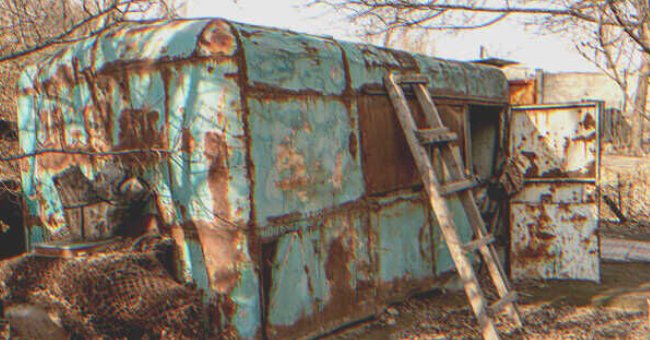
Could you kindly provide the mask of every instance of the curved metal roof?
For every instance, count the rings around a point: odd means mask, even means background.
[[[339,41],[332,38],[307,35],[284,30],[249,25],[218,19],[204,19],[146,23],[129,23],[74,44],[65,47],[57,54],[37,67],[29,69],[24,73],[20,83],[22,89],[32,88],[36,73],[39,83],[67,81],[75,82],[72,70],[98,72],[123,67],[140,65],[146,67],[161,63],[206,58],[227,57],[242,53],[248,85],[273,90],[298,92],[313,91],[327,95],[342,95],[347,89],[356,91],[381,87],[383,74],[388,70],[400,70],[406,72],[418,72],[428,75],[431,80],[431,89],[434,95],[447,96],[503,102],[507,102],[507,81],[502,72],[496,68],[465,62],[451,61],[363,44]]]

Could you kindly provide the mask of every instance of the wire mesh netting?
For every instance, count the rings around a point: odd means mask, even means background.
[[[203,338],[203,312],[200,292],[193,288],[176,282],[168,271],[173,244],[169,238],[159,238],[144,244],[125,239],[117,241],[101,252],[82,257],[70,258],[49,258],[30,255],[8,261],[0,266],[0,296],[5,304],[26,303],[37,305],[57,314],[66,330],[74,337],[90,338],[105,337],[117,337],[138,338],[144,337],[185,338]]]

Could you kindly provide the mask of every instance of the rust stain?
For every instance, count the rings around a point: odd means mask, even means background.
[[[119,121],[119,143],[114,150],[131,150],[154,149],[167,149],[167,137],[164,129],[160,130],[157,126],[160,115],[157,111],[145,109],[124,109],[121,113]],[[134,164],[138,164],[142,162],[151,162],[159,160],[162,156],[151,153],[146,154],[128,154],[121,157]]]
[[[205,27],[198,40],[197,47],[197,54],[200,56],[230,56],[234,54],[236,47],[236,40],[230,29],[230,25],[225,21],[217,19],[212,21]]]
[[[357,142],[358,142],[356,133],[352,132],[349,136],[349,151],[352,157],[352,158],[356,160],[358,151],[358,147]]]
[[[352,241],[356,235],[347,235],[345,233],[332,240],[329,245],[327,253],[327,260],[325,264],[325,271],[327,279],[330,285],[331,298],[329,303],[326,308],[325,313],[330,309],[334,312],[341,312],[347,310],[354,305],[348,302],[356,300],[353,294],[352,280],[353,278],[349,268],[349,263],[355,260],[351,252],[354,251],[354,245]],[[353,232],[350,227],[347,232]]]
[[[182,127],[181,146],[181,150],[186,153],[188,154],[192,154],[195,149],[195,144],[196,144],[195,140],[190,131],[189,128],[185,127],[183,129]]]
[[[534,152],[523,151],[522,150],[521,155],[525,157],[529,162],[530,163],[524,175],[526,177],[534,177],[538,176],[539,172],[539,170],[536,164],[537,156]]]
[[[343,155],[340,153],[338,153],[336,159],[335,166],[331,180],[332,184],[334,188],[339,190],[342,189],[342,184],[344,176],[343,169]]]
[[[305,187],[311,183],[311,179],[307,172],[307,168],[304,156],[298,153],[290,144],[284,143],[277,146],[275,167],[279,174],[286,172],[290,174],[283,179],[276,181],[275,186],[282,190],[291,190]],[[298,195],[301,199],[306,199],[306,192],[299,192]]]
[[[217,294],[210,299],[208,311],[209,315],[208,315],[210,322],[212,334],[216,339],[237,339],[239,334],[232,320],[236,313],[236,304],[227,294]]]
[[[214,132],[208,132],[205,136],[205,150],[204,155],[209,162],[208,180],[213,202],[213,213],[228,220],[232,217],[230,211],[230,205],[228,199],[228,186],[229,182],[228,159],[228,149],[226,140],[224,135]]]
[[[196,233],[202,248],[210,286],[217,294],[226,294],[231,293],[240,279],[240,275],[237,269],[239,264],[245,261],[246,257],[242,250],[241,244],[245,241],[243,232],[237,229],[227,228],[222,225],[218,219],[211,221],[188,221],[183,224],[183,230],[189,233]]]
[[[557,236],[550,233],[546,230],[546,226],[553,222],[547,214],[543,205],[539,206],[534,206],[526,205],[526,211],[531,216],[540,213],[535,221],[526,225],[528,233],[528,243],[517,242],[514,256],[511,257],[516,267],[525,268],[532,264],[546,263],[555,256],[549,251],[553,241]]]
[[[587,113],[582,123],[585,129],[590,130],[595,129],[596,127],[596,122],[592,115],[589,113]]]

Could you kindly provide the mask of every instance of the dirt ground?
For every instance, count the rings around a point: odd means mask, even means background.
[[[650,295],[650,264],[628,263],[603,263],[601,268],[602,280],[601,284],[589,282],[550,281],[544,282],[515,282],[514,286],[520,297],[519,304],[525,323],[524,330],[516,330],[506,317],[502,317],[497,326],[504,339],[650,339],[650,324],[647,299]],[[416,296],[402,303],[391,306],[377,318],[357,324],[325,337],[329,339],[471,339],[480,338],[476,321],[471,313],[463,291],[446,291],[438,290],[425,295]]]

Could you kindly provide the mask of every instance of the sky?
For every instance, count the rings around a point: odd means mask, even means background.
[[[507,20],[480,30],[464,31],[460,33],[433,33],[429,38],[433,46],[433,55],[443,58],[461,60],[473,60],[478,59],[481,45],[486,48],[488,56],[501,58],[520,62],[531,69],[540,68],[550,72],[593,72],[598,70],[578,54],[569,38],[553,35],[540,35],[515,20]],[[211,17],[219,17],[240,22],[287,29],[311,34],[332,36],[338,39],[352,41],[360,41],[360,30],[348,21],[344,14],[325,7],[305,7],[309,0],[189,0],[185,11],[185,16],[194,18]]]

